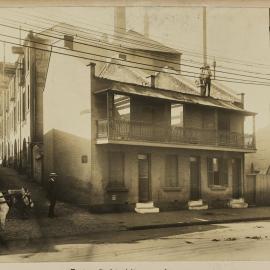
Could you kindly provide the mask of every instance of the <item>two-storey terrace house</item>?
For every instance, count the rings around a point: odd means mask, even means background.
[[[137,212],[146,211],[158,211],[151,204],[138,204],[136,203],[154,202],[154,206],[164,209],[183,208],[194,205],[206,207],[225,206],[233,199],[242,198],[244,179],[244,154],[255,151],[254,134],[246,135],[244,131],[244,117],[254,117],[254,113],[245,110],[239,98],[216,83],[213,83],[213,97],[201,97],[197,85],[180,75],[174,74],[166,68],[148,78],[144,71],[116,65],[116,61],[109,63],[97,75],[94,62],[87,67],[84,60],[52,54],[44,94],[44,162],[45,174],[55,170],[59,175],[59,183],[63,191],[63,196],[73,201],[90,205],[94,209],[102,210],[115,209],[132,209],[137,208]]]

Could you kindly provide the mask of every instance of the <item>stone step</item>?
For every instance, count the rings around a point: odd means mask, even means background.
[[[229,207],[234,208],[247,208],[248,206],[248,205],[244,200],[243,198],[238,198],[240,199],[231,199],[228,204]]]
[[[236,199],[231,199],[230,202],[237,203],[244,203],[244,201],[245,203],[244,198],[240,198]]]
[[[154,203],[152,201],[150,202],[140,203],[136,203],[136,208],[141,208],[139,209],[146,208],[153,208],[154,207]]]
[[[248,208],[248,204],[246,203],[234,203],[233,205],[232,203],[230,207],[233,208],[237,208],[241,209],[244,208]]]
[[[202,204],[204,205],[196,206],[189,206],[188,209],[191,210],[207,210],[208,209],[208,205],[206,204]]]
[[[188,203],[188,207],[192,207],[201,206],[203,205],[203,203],[202,199],[194,201],[189,201]]]
[[[159,213],[159,208],[155,207],[151,207],[153,208],[135,208],[135,212],[142,214],[151,213]]]

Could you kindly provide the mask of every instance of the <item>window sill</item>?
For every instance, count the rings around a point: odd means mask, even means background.
[[[221,190],[219,191],[225,190],[229,187],[226,186],[215,185],[208,187],[212,190],[218,190],[216,191]]]
[[[167,192],[180,191],[182,190],[182,187],[162,187],[163,190]]]

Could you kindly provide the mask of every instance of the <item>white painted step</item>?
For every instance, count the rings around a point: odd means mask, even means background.
[[[229,207],[233,208],[237,208],[240,209],[244,208],[248,208],[248,204],[246,203],[237,203],[239,204],[236,203],[234,204],[233,204]]]
[[[159,208],[155,207],[154,208],[154,204],[151,200],[151,202],[140,203],[136,203],[135,212],[143,214],[146,213],[159,213]]]
[[[241,198],[237,199],[231,199],[230,202],[237,203],[245,203],[244,198]]]
[[[187,209],[192,210],[207,210],[208,209],[208,205],[206,204],[199,206],[189,206],[189,208]]]
[[[207,210],[208,208],[208,204],[204,203],[202,199],[194,201],[189,201],[188,204],[188,209],[191,210]]]
[[[202,199],[194,201],[189,201],[188,204],[189,208],[190,207],[202,206],[203,204],[203,203]]]
[[[229,207],[232,208],[248,208],[248,204],[245,202],[243,198],[238,198],[240,199],[231,199],[228,204]]]
[[[142,214],[149,213],[159,213],[159,208],[155,207],[151,208],[135,208],[135,212]]]
[[[153,208],[154,207],[154,203],[152,201],[150,202],[140,203],[136,203],[136,208]]]

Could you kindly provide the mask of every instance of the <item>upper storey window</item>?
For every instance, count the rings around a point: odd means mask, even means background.
[[[181,104],[171,104],[171,126],[176,126],[183,127],[183,105]]]

